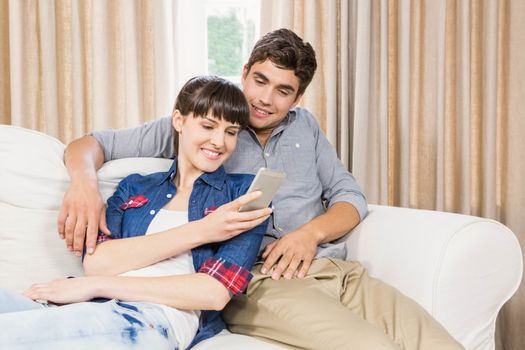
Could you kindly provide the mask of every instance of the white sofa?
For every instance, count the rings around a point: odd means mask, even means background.
[[[432,211],[370,205],[368,216],[348,238],[348,258],[360,260],[367,267],[371,275],[382,279],[417,301],[439,321],[468,349],[494,349],[494,337],[496,316],[501,307],[516,291],[522,277],[522,257],[519,245],[513,233],[503,225],[494,221],[477,217]],[[38,132],[13,126],[0,125],[0,286],[22,290],[34,282],[82,274],[80,260],[65,250],[64,243],[56,235],[56,220],[62,197],[68,185],[68,176],[62,161],[64,145],[54,138]],[[163,159],[124,159],[107,163],[99,172],[100,186],[104,197],[108,197],[122,177],[133,172],[147,173],[166,169],[171,161]],[[198,345],[196,350],[221,349],[280,349],[276,346],[248,337],[230,334],[226,331]]]

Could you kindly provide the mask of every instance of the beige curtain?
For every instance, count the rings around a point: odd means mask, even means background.
[[[291,28],[313,44],[318,56],[319,70],[302,103],[316,114],[329,139],[362,185],[371,203],[449,211],[493,218],[512,228],[525,248],[525,121],[525,2],[518,0],[378,0],[368,1],[274,0],[262,2],[262,33],[281,27]],[[497,349],[525,350],[525,290],[523,286],[499,314]]]
[[[0,123],[17,125],[42,131],[67,142],[93,129],[134,125],[146,120],[170,113],[175,95],[174,73],[176,62],[174,58],[175,47],[173,38],[174,26],[175,2],[168,0],[139,0],[135,1],[113,0],[0,0]]]

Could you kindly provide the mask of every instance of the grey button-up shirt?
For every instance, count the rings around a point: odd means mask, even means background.
[[[286,174],[286,179],[273,200],[274,211],[261,249],[272,241],[300,227],[325,212],[327,208],[338,202],[349,202],[358,210],[361,219],[365,218],[367,211],[366,199],[352,174],[348,172],[338,158],[335,150],[325,137],[313,115],[304,109],[294,108],[287,116],[273,131],[265,146],[261,145],[255,133],[249,129],[240,131],[236,150],[224,165],[227,172],[250,173],[254,175],[261,166],[282,171]],[[175,154],[174,140],[176,136],[171,125],[171,117],[164,117],[135,128],[116,130],[106,130],[92,133],[104,149],[105,161],[127,157],[156,157],[173,158]],[[318,249],[316,257],[328,256],[343,259],[346,255],[346,247],[343,241],[322,244]]]

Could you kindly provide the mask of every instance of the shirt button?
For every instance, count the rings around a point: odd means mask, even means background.
[[[172,198],[173,195],[170,193],[169,193],[165,196],[168,198]]]
[[[269,153],[265,152],[264,155],[265,157],[269,157],[271,155]]]
[[[154,215],[156,213],[155,210],[150,210],[149,214],[152,215]]]
[[[295,145],[296,148],[299,148],[300,146],[299,142],[298,144],[297,142]]]

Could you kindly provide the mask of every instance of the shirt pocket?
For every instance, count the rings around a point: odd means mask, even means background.
[[[305,140],[295,139],[290,139],[282,143],[282,154],[283,168],[286,174],[287,180],[306,182],[310,182],[317,178],[316,156],[314,145],[302,142]]]

